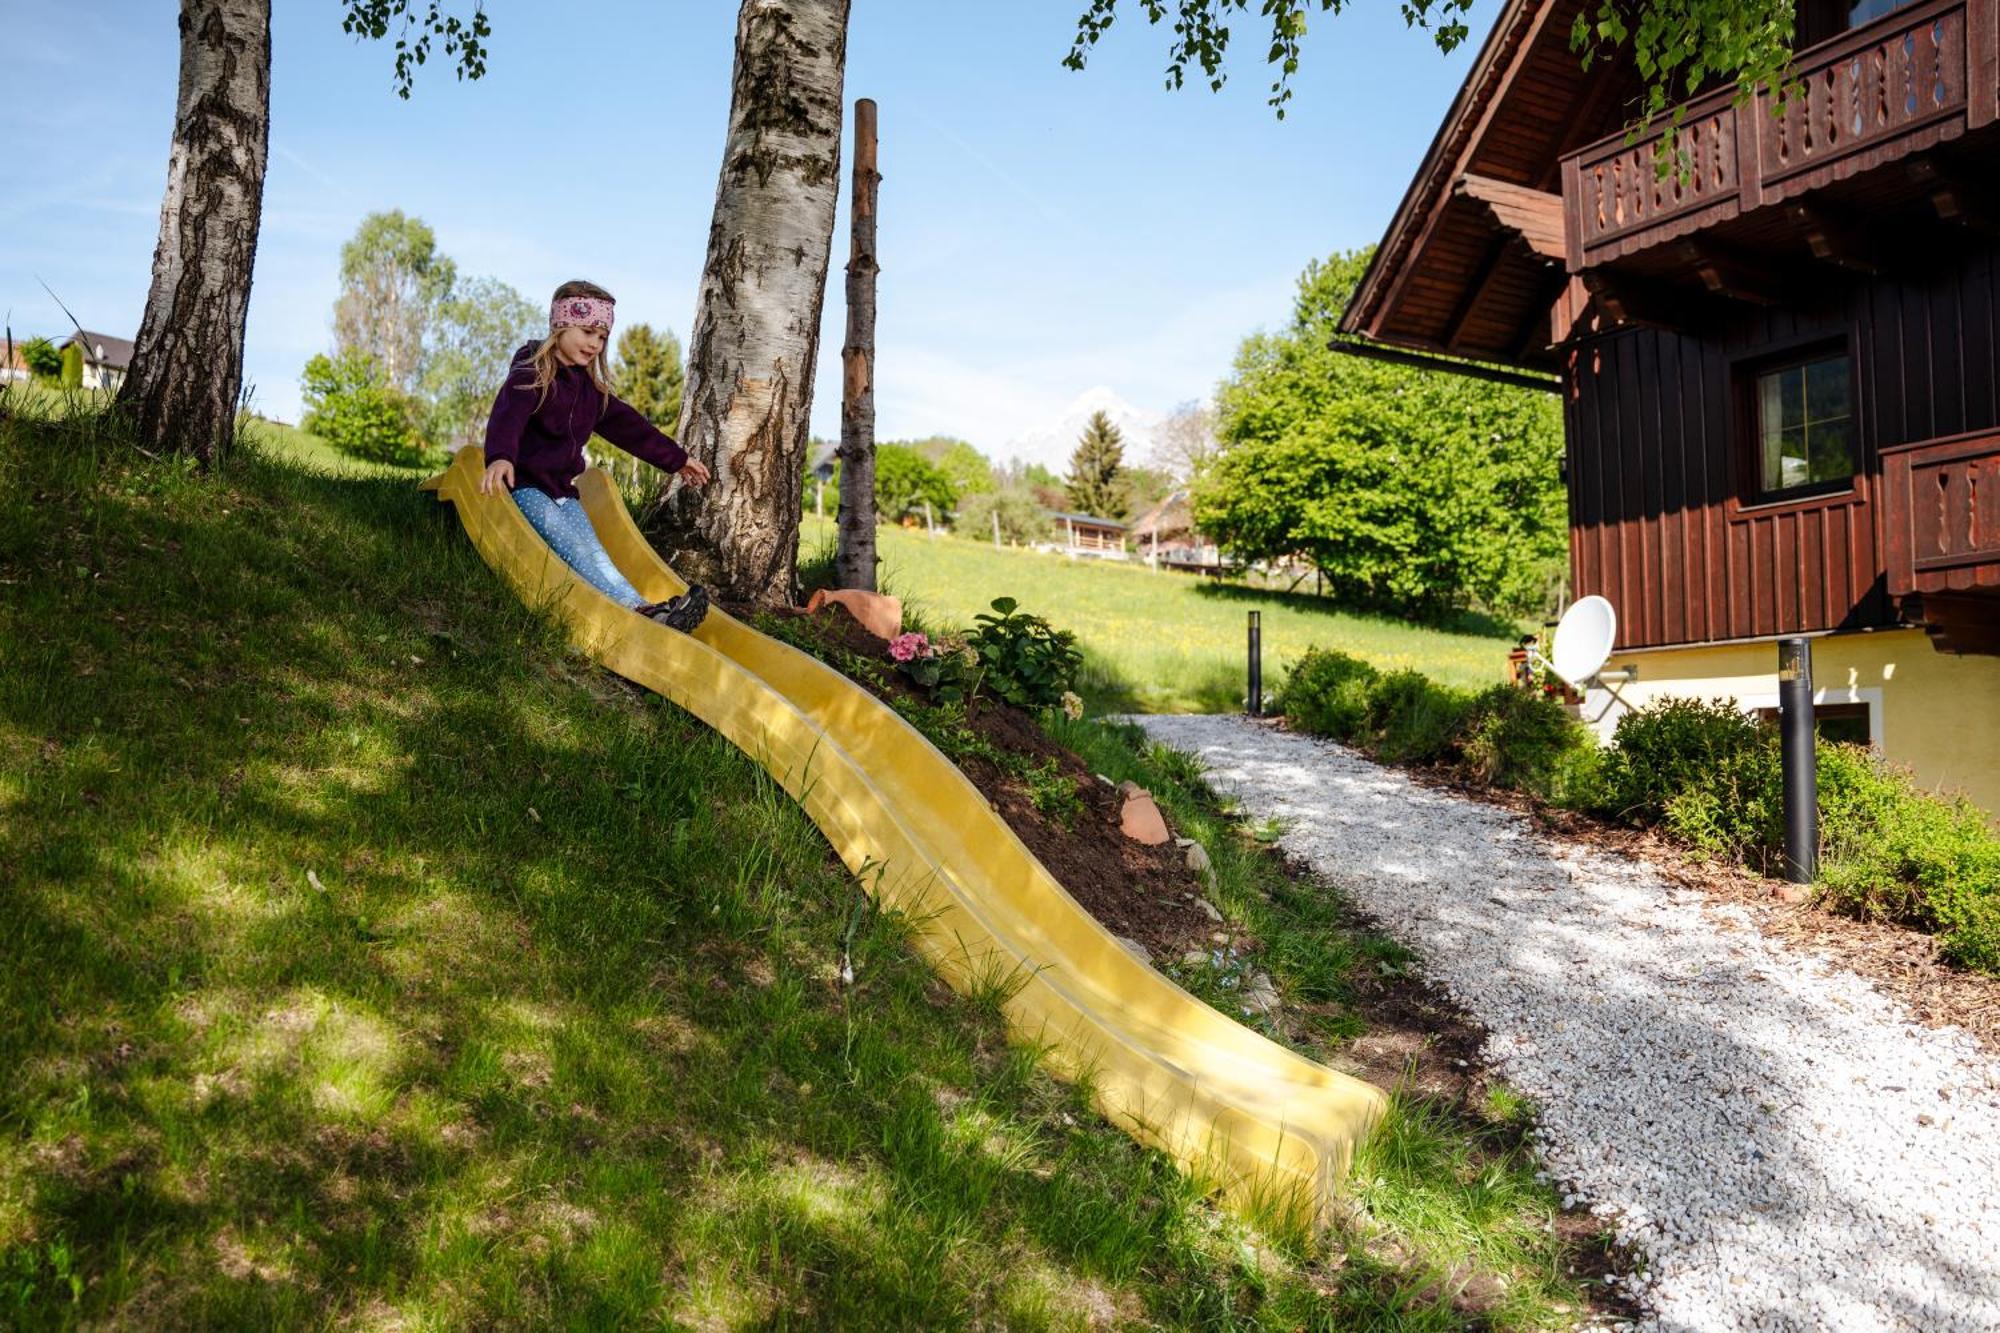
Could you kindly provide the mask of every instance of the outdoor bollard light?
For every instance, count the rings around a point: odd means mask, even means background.
[[[1261,654],[1260,612],[1253,610],[1248,613],[1248,714],[1252,717],[1261,717],[1262,709]]]
[[[1779,641],[1779,685],[1786,875],[1792,883],[1810,883],[1816,872],[1817,836],[1817,795],[1814,709],[1810,641],[1802,636]]]

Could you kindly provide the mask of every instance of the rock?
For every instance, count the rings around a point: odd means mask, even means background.
[[[1266,973],[1260,971],[1252,974],[1243,991],[1243,997],[1246,1003],[1259,1012],[1267,1014],[1274,1012],[1280,1007],[1281,999],[1273,981]]]
[[[1193,842],[1186,847],[1186,863],[1190,870],[1207,875],[1212,870],[1212,862],[1204,847],[1199,842]]]
[[[1100,773],[1095,775],[1100,782],[1107,786],[1116,786],[1109,777]]]
[[[1805,903],[1811,899],[1813,891],[1811,886],[1806,884],[1778,883],[1771,891],[1773,897],[1786,904],[1795,905]]]
[[[1206,950],[1194,949],[1185,953],[1180,960],[1184,965],[1200,965],[1206,963],[1210,960],[1210,955]]]
[[[1223,914],[1210,902],[1205,898],[1198,898],[1194,901],[1208,917],[1215,923],[1220,923],[1224,921]]]
[[[1161,812],[1150,796],[1141,791],[1136,795],[1128,795],[1121,814],[1121,830],[1125,836],[1146,845],[1161,845],[1169,840],[1170,835]]]
[[[1118,943],[1142,961],[1151,964],[1153,960],[1149,949],[1142,942],[1123,936],[1114,936]]]
[[[1176,846],[1183,849],[1195,845],[1195,840],[1189,837],[1175,836],[1174,841]]]

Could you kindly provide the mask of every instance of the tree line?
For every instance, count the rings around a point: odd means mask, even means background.
[[[340,253],[340,291],[332,312],[333,350],[312,357],[302,371],[303,427],[351,454],[376,461],[413,465],[437,461],[441,451],[480,441],[495,391],[504,380],[514,351],[546,334],[545,309],[499,278],[466,275],[439,249],[434,232],[421,219],[394,210],[367,215]],[[611,361],[615,390],[649,419],[672,431],[680,412],[685,375],[680,342],[671,331],[636,322],[621,324]],[[607,447],[597,458],[632,488],[641,485],[638,461]]]
[[[846,44],[852,0],[740,0],[727,130],[700,294],[690,331],[681,442],[716,478],[699,498],[667,483],[645,513],[648,533],[685,572],[737,600],[777,603],[795,595],[800,489],[792,485],[807,445],[813,371],[839,178]],[[242,385],[243,339],[270,147],[271,0],[180,0],[180,73],[158,242],[132,366],[116,401],[142,447],[213,462],[230,448]],[[1629,48],[1636,57],[1648,117],[1718,78],[1737,78],[1746,92],[1782,81],[1794,27],[1794,0],[1599,0],[1576,15],[1571,39],[1584,64]],[[451,12],[450,0],[341,0],[342,29],[365,40],[394,38],[396,91],[404,98],[434,49],[462,80],[484,74],[490,23],[479,0],[468,17]],[[1177,88],[1192,64],[1215,89],[1226,79],[1231,17],[1248,13],[1251,0],[1144,0],[1148,22],[1173,21],[1166,82]],[[1311,0],[1260,0],[1269,26],[1274,107],[1282,114],[1301,55]],[[1467,0],[1402,0],[1405,17],[1448,51],[1465,37]],[[1118,0],[1087,0],[1066,65],[1079,69],[1114,20]],[[1344,0],[1316,0],[1321,11],[1338,12]],[[402,379],[401,363],[384,369],[391,383]]]

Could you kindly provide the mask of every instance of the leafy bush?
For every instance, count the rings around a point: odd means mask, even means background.
[[[34,377],[41,378],[56,378],[62,370],[62,354],[48,338],[36,337],[27,340],[20,348],[21,359]]]
[[[1391,762],[1436,763],[1452,757],[1473,700],[1466,693],[1435,684],[1420,672],[1405,669],[1378,678],[1369,684],[1366,700],[1367,749],[1377,757]]]
[[[429,451],[418,430],[421,409],[416,402],[389,385],[375,357],[350,351],[336,358],[316,354],[307,364],[301,377],[305,414],[301,425],[337,447],[364,460],[413,467],[428,462]]]
[[[1660,700],[1619,719],[1604,773],[1603,812],[1648,825],[1666,818],[1671,799],[1684,791],[1704,786],[1755,748],[1772,740],[1775,735],[1739,710],[1733,702],[1673,698]]]
[[[1822,743],[1818,748],[1822,856],[1821,879],[1826,897],[1835,905],[1859,915],[1897,921],[1941,934],[1947,952],[1965,965],[2000,973],[2000,844],[1981,811],[1963,798],[1922,792],[1907,771],[1884,762],[1859,747]]]
[[[1379,675],[1373,665],[1339,651],[1316,649],[1309,650],[1290,672],[1275,701],[1278,708],[1297,729],[1349,742],[1361,735],[1368,722],[1368,692]]]
[[[959,502],[952,529],[958,534],[976,540],[990,540],[997,518],[1002,539],[1016,544],[1028,544],[1046,538],[1049,520],[1041,505],[1024,489],[1011,488],[968,493]]]
[[[1475,697],[1461,715],[1463,767],[1476,780],[1568,804],[1588,803],[1600,775],[1599,750],[1593,738],[1555,699],[1500,683]]]
[[[932,516],[942,522],[956,504],[956,492],[948,476],[915,450],[906,445],[882,444],[875,451],[875,501],[880,519],[895,522],[909,515],[922,515],[927,501],[932,509]]]
[[[967,644],[976,654],[983,673],[982,684],[1014,706],[1026,708],[1060,707],[1065,693],[1072,690],[1082,657],[1071,631],[1054,629],[1043,618],[1018,611],[1015,599],[1003,596],[990,604],[995,613],[975,616],[976,627],[967,637]]]
[[[1294,727],[1353,743],[1376,758],[1389,762],[1450,763],[1475,781],[1527,791],[1566,804],[1589,804],[1597,786],[1601,761],[1594,740],[1555,700],[1501,684],[1476,696],[1437,684],[1418,671],[1404,670],[1382,675],[1367,663],[1336,651],[1312,650],[1294,669],[1281,692],[1280,705]]]

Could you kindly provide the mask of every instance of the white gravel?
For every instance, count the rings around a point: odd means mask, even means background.
[[[1283,843],[1422,957],[1424,972],[1490,1030],[1487,1053],[1505,1080],[1540,1103],[1539,1149],[1569,1200],[1610,1219],[1644,1259],[1631,1281],[1654,1329],[2000,1330],[2000,1067],[1959,1030],[1927,1030],[1859,977],[1760,935],[1747,913],[1671,884],[1637,862],[1547,839],[1513,813],[1422,787],[1343,748],[1233,716],[1134,718],[1157,739],[1203,757],[1216,790],[1233,793],[1249,816],[1284,821]]]

